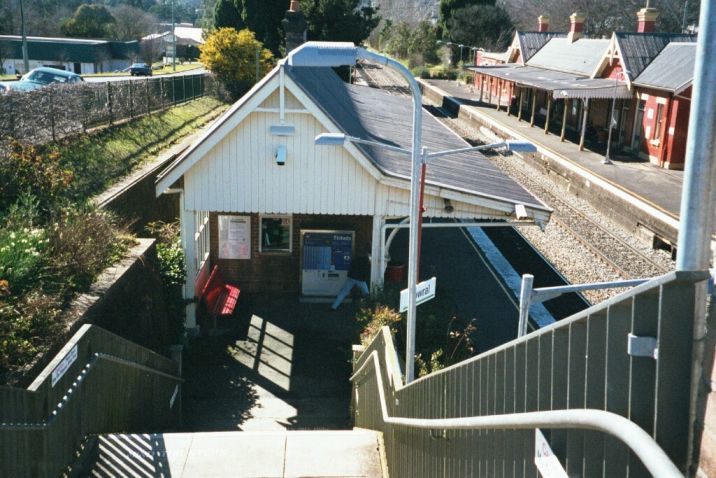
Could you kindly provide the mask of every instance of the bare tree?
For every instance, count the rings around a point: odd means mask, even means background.
[[[159,59],[162,50],[163,42],[163,37],[155,37],[157,38],[146,39],[141,41],[140,48],[140,56],[142,61],[150,65]]]
[[[113,37],[119,40],[138,40],[152,32],[156,19],[154,16],[144,11],[126,4],[122,4],[111,9],[111,13],[116,20],[113,30]]]

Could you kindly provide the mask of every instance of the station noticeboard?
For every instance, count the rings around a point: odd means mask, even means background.
[[[436,277],[431,278],[416,285],[416,305],[419,305],[435,297],[436,287]],[[408,307],[408,289],[402,289],[400,295],[400,313],[407,311]]]

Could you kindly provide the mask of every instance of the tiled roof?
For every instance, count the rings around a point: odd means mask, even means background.
[[[412,103],[409,98],[392,95],[384,91],[368,87],[346,84],[329,68],[286,67],[287,73],[328,117],[348,135],[406,148],[410,148],[412,137]],[[517,204],[523,204],[543,210],[547,209],[540,201],[505,174],[479,152],[473,152],[442,157],[427,168],[427,181],[473,194]],[[423,109],[423,145],[433,151],[469,147],[467,143]],[[356,144],[380,170],[389,175],[400,177],[410,177],[411,157],[384,149]]]
[[[552,38],[525,64],[532,66],[582,75],[591,76],[597,67],[609,45],[609,39],[581,39],[571,42],[566,38]]]
[[[535,31],[523,32],[521,31],[517,33],[523,62],[526,62],[530,59],[552,38],[565,38],[568,33],[560,32],[533,32]]]
[[[669,43],[643,71],[634,81],[635,85],[666,90],[676,93],[681,92],[693,82],[695,62],[696,43]]]
[[[696,35],[668,33],[660,33],[614,32],[623,58],[623,65],[631,79],[638,77],[644,70],[670,42],[696,42]]]

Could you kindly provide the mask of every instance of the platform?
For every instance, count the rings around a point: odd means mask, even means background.
[[[577,194],[599,199],[599,195],[594,192],[596,186],[607,195],[613,203],[604,207],[613,213],[611,209],[617,204],[620,209],[615,219],[628,226],[636,228],[640,225],[671,243],[676,244],[683,177],[683,171],[667,170],[644,161],[618,156],[612,159],[613,164],[603,164],[604,156],[590,150],[579,151],[578,145],[567,141],[562,142],[557,135],[544,133],[543,127],[530,127],[529,121],[518,121],[515,116],[508,116],[504,110],[497,111],[495,106],[479,102],[479,91],[472,91],[468,85],[449,80],[421,80],[425,97],[445,106],[448,110],[477,127],[487,127],[499,136],[528,140],[536,145],[547,167],[567,179]]]

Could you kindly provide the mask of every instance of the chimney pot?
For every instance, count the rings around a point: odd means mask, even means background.
[[[585,16],[578,12],[574,12],[570,17],[570,30],[567,37],[569,42],[571,43],[577,40],[582,37],[583,33],[584,27]]]
[[[550,17],[542,15],[541,14],[538,18],[538,32],[545,32],[549,31]]]
[[[640,33],[647,33],[655,31],[655,24],[659,14],[658,10],[654,8],[643,8],[637,12],[637,21],[638,19],[637,31]]]

